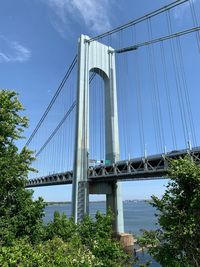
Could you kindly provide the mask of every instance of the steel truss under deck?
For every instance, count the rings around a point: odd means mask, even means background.
[[[167,176],[169,163],[171,159],[177,159],[188,155],[198,164],[200,164],[200,147],[196,147],[191,150],[187,149],[169,152],[169,153],[137,158],[126,161],[119,161],[114,164],[110,165],[101,165],[93,167],[89,167],[88,171],[89,183],[100,182],[126,181],[143,180],[149,180],[166,178]],[[71,184],[73,177],[73,171],[67,171],[67,172],[52,174],[47,176],[31,179],[28,182],[26,186],[27,188],[45,186],[67,184]]]

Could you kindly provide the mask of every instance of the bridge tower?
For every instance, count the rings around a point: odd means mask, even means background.
[[[105,158],[112,163],[114,163],[119,160],[119,143],[118,120],[116,81],[115,56],[114,49],[97,41],[90,41],[90,37],[83,35],[80,36],[78,46],[78,65],[77,98],[76,125],[75,150],[73,176],[72,203],[72,211],[75,222],[82,219],[84,215],[89,212],[89,194],[106,194],[106,207],[111,209],[114,214],[113,230],[117,233],[124,233],[123,210],[121,192],[121,184],[117,182],[108,183],[106,182],[97,184],[95,181],[94,185],[88,185],[89,136],[89,71],[94,72],[100,75],[104,81],[105,99],[105,154],[106,152]]]

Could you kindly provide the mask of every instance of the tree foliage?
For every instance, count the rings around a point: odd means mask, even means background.
[[[84,247],[88,249],[93,257],[98,262],[99,266],[111,267],[112,266],[126,266],[130,261],[129,257],[122,249],[119,242],[113,240],[112,235],[112,218],[111,214],[105,215],[97,212],[95,220],[89,216],[85,216],[82,222],[75,225],[72,218],[67,218],[65,214],[60,214],[56,211],[54,214],[54,220],[48,223],[45,229],[46,233],[45,240],[52,240],[56,237],[60,238],[67,243],[68,242],[73,242],[76,246],[76,248],[80,247]]]
[[[41,242],[41,241],[33,246],[27,239],[19,239],[14,242],[13,246],[5,247],[6,246],[0,247],[0,266],[5,267],[15,266],[20,267],[34,267],[65,267],[63,266],[72,267],[90,267],[103,266],[100,260],[93,255],[89,249],[81,244],[77,246],[77,242],[64,242],[60,237],[54,237],[53,239]]]
[[[24,188],[27,181],[28,172],[32,171],[31,164],[34,159],[31,151],[26,148],[19,151],[16,145],[16,141],[21,138],[24,130],[27,126],[27,118],[21,115],[23,108],[19,101],[15,92],[6,90],[0,90],[0,266],[4,267],[11,266],[21,267],[26,266],[44,267],[67,266],[83,267],[102,266],[108,267],[115,266],[127,266],[129,259],[117,242],[112,239],[112,217],[109,215],[105,216],[97,213],[95,221],[86,215],[82,223],[75,224],[72,218],[68,219],[64,214],[55,213],[53,221],[45,225],[42,220],[45,205],[41,198],[35,201],[32,200],[33,192]]]
[[[31,151],[25,148],[24,148],[19,152],[15,142],[21,138],[24,130],[28,125],[28,121],[26,117],[20,115],[23,110],[23,108],[17,97],[16,92],[5,90],[0,90],[0,230],[0,243],[8,244],[15,238],[28,235],[32,241],[38,238],[40,229],[42,224],[42,220],[44,204],[41,198],[36,201],[32,201],[32,192],[27,190],[24,188],[27,178],[28,173],[31,169],[30,166],[33,159]]]
[[[147,246],[150,246],[149,251],[153,256],[159,262],[164,266],[185,267],[195,267],[200,266],[200,189],[200,167],[193,162],[189,156],[188,157],[171,161],[170,164],[169,176],[172,180],[168,183],[167,188],[161,200],[155,196],[152,197],[151,205],[156,208],[158,212],[157,215],[160,228],[155,231],[145,231],[142,238],[140,240],[140,244]]]
[[[45,267],[65,266],[86,267],[95,267],[99,266],[104,267],[117,267],[131,266],[131,262],[129,257],[122,249],[119,243],[112,239],[112,218],[108,215],[103,215],[97,212],[96,220],[91,219],[91,217],[86,216],[82,222],[75,224],[71,218],[68,219],[65,214],[61,214],[55,212],[53,220],[43,227],[43,233],[37,241],[38,242],[31,242],[29,237],[21,237],[12,240],[12,245],[4,245],[0,247],[0,266],[4,267],[13,266],[22,267],[26,266]]]

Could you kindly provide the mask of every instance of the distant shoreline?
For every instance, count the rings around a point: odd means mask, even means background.
[[[46,201],[45,203],[48,205],[58,205],[71,204],[71,201]],[[140,202],[149,201],[149,199],[137,199],[133,200],[126,200],[122,201],[125,203],[134,202]],[[107,202],[103,200],[101,201],[90,201],[90,203],[103,203]]]

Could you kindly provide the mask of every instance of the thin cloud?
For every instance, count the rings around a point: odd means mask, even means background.
[[[23,62],[29,60],[29,59],[31,56],[31,51],[27,48],[22,45],[18,42],[16,41],[12,41],[8,40],[5,36],[0,35],[0,40],[1,44],[0,49],[0,63],[5,62]]]
[[[190,0],[194,3],[185,2],[184,4],[179,5],[174,9],[173,14],[174,18],[178,20],[182,20],[185,19],[186,16],[189,16],[190,9],[190,5],[195,3],[197,1],[195,0]]]
[[[58,21],[56,23],[54,20],[53,24],[62,36],[67,28],[69,30],[72,20],[80,24],[83,22],[89,28],[95,33],[99,33],[107,30],[111,28],[110,20],[108,15],[110,7],[110,0],[100,0],[102,1],[96,0],[48,0],[48,4],[53,10],[57,17]]]
[[[76,15],[78,10],[79,13],[82,17],[85,23],[89,28],[90,26],[92,30],[99,33],[100,32],[107,30],[110,28],[110,22],[108,16],[109,3],[108,0],[100,0],[102,1],[96,0],[74,0],[71,2],[72,6],[72,13]]]

